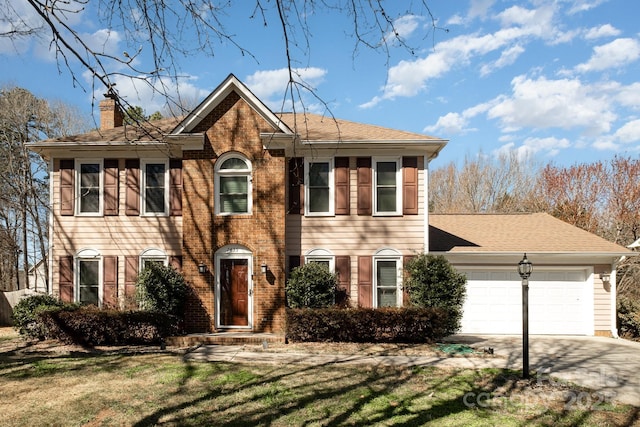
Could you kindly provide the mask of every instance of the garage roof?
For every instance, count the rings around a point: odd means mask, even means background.
[[[610,242],[596,235],[564,222],[546,213],[532,213],[528,214],[429,214],[429,252],[466,253],[518,253],[579,254],[608,254],[615,256],[634,255],[635,253],[622,246]]]

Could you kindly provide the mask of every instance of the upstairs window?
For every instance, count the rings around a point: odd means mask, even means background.
[[[307,183],[305,199],[307,201],[305,205],[307,215],[334,215],[334,184],[333,159],[321,160],[323,159],[311,159],[306,161],[305,170],[307,175],[305,181]]]
[[[251,163],[245,158],[236,154],[221,157],[216,164],[216,213],[221,215],[242,214],[247,214],[251,213],[252,206]]]
[[[399,157],[392,159],[374,159],[374,215],[402,215],[402,185],[401,166]]]
[[[144,161],[142,165],[142,189],[141,193],[142,199],[142,215],[161,216],[168,214],[169,188],[169,184],[168,161]]]
[[[101,215],[102,211],[102,161],[77,161],[76,168],[78,177],[77,181],[77,192],[78,196],[77,211],[77,215]]]

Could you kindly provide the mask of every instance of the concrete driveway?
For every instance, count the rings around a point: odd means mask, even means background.
[[[534,379],[542,381],[566,380],[593,390],[573,397],[577,405],[589,405],[614,400],[640,407],[640,344],[620,339],[597,337],[559,336],[534,336],[529,337],[530,370]],[[221,361],[244,363],[301,364],[315,365],[328,364],[377,364],[401,366],[433,366],[453,368],[503,368],[517,370],[522,370],[522,336],[493,336],[455,335],[444,341],[467,344],[477,349],[492,348],[496,357],[449,357],[436,355],[408,356],[378,355],[373,356],[330,354],[308,354],[285,352],[262,352],[247,350],[243,345],[203,345],[186,354],[185,360]]]
[[[529,356],[532,375],[540,381],[550,381],[549,376],[570,381],[593,390],[592,394],[584,397],[593,401],[600,397],[609,398],[640,407],[640,343],[619,339],[599,337],[564,336],[540,336],[534,335],[529,337]],[[504,368],[522,370],[522,336],[491,336],[455,335],[447,339],[447,341],[467,344],[475,348],[493,348],[494,354],[504,359]]]

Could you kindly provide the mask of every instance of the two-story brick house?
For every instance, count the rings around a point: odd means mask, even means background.
[[[125,126],[112,98],[101,102],[101,129],[82,135],[33,145],[49,161],[51,172],[51,280],[53,292],[63,299],[105,306],[122,305],[133,295],[135,278],[146,262],[159,261],[179,267],[195,292],[188,305],[187,324],[190,330],[202,331],[226,329],[281,330],[283,325],[285,279],[287,270],[303,262],[324,262],[340,274],[341,285],[354,305],[402,305],[401,279],[403,258],[426,249],[427,227],[426,167],[447,142],[437,138],[308,114],[274,114],[232,74],[190,114],[180,120],[167,119],[138,126]]]
[[[188,300],[187,329],[196,332],[219,330],[283,331],[286,275],[291,268],[306,262],[323,262],[339,274],[340,286],[353,306],[401,306],[405,300],[402,288],[403,264],[414,254],[432,249],[447,256],[472,278],[463,326],[474,332],[510,332],[501,326],[519,324],[515,318],[478,322],[514,283],[509,272],[525,251],[542,264],[538,310],[543,318],[555,303],[579,316],[576,326],[566,331],[562,317],[541,326],[543,333],[615,334],[615,259],[630,252],[545,215],[492,217],[474,216],[432,216],[431,228],[428,212],[427,182],[429,162],[445,147],[446,140],[312,114],[275,114],[232,74],[186,117],[125,126],[112,98],[101,101],[101,129],[86,134],[31,144],[49,163],[51,188],[50,255],[52,293],[63,299],[102,306],[126,306],[133,295],[136,275],[149,262],[162,262],[179,268],[194,291]],[[555,230],[539,239],[532,248],[530,235],[537,229]],[[600,278],[601,271],[613,273],[613,292]],[[504,298],[509,313],[519,302]],[[552,294],[557,289],[574,292],[568,296]],[[532,280],[533,301],[538,292]],[[517,240],[522,229],[530,233]],[[562,242],[552,239],[562,233]]]

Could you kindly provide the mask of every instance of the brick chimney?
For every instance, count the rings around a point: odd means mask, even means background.
[[[115,96],[110,94],[105,94],[105,99],[99,102],[100,114],[100,130],[106,130],[115,128],[123,125],[123,115],[118,106],[115,99]]]

